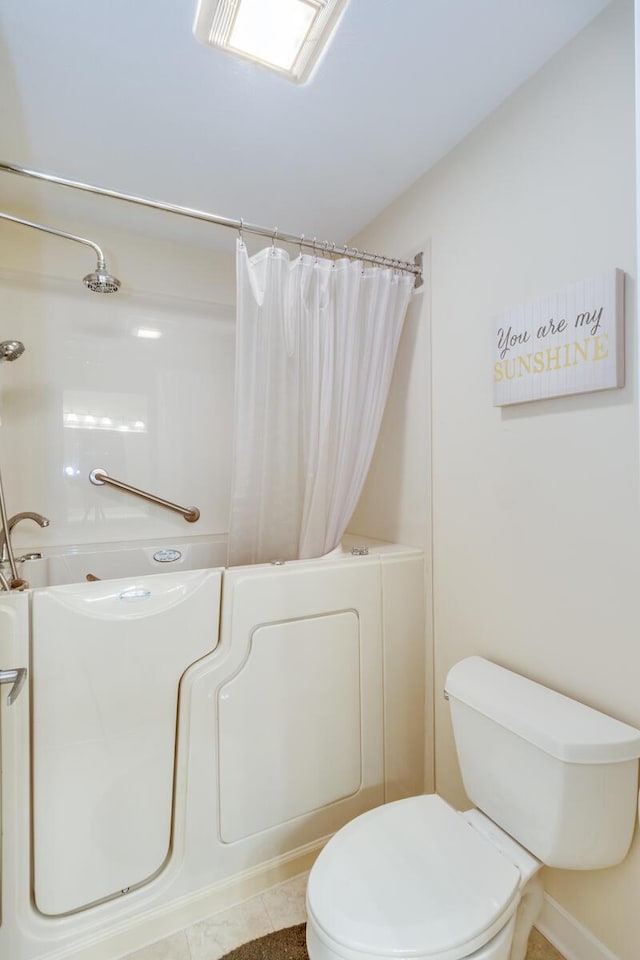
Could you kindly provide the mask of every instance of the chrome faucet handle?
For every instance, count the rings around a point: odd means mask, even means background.
[[[46,517],[36,512],[26,511],[17,514],[8,519],[7,524],[7,529],[0,530],[0,562],[5,562],[8,558],[8,542],[10,540],[13,529],[18,523],[24,520],[30,520],[38,524],[42,528],[47,528],[50,524],[50,520]]]

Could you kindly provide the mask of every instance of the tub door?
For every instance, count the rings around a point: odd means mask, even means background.
[[[187,667],[216,647],[219,616],[221,570],[210,570],[63,586],[33,591],[32,683],[33,709],[33,816],[34,892],[37,908],[46,915],[64,914],[139,886],[160,871],[168,855],[171,841],[176,730],[180,681]]]

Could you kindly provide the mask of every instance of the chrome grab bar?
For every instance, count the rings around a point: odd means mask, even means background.
[[[194,522],[198,520],[200,516],[200,510],[196,507],[183,507],[165,499],[159,497],[128,484],[110,477],[106,471],[100,468],[97,468],[90,472],[89,478],[91,482],[96,485],[100,485],[107,484],[123,490],[148,501],[158,504],[183,515],[184,519],[190,522]]]
[[[27,668],[17,668],[6,670],[0,669],[0,684],[11,683],[13,684],[12,688],[9,693],[7,700],[9,706],[13,704],[17,698],[25,682],[27,675]]]

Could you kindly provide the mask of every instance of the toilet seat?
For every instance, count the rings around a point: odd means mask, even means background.
[[[379,807],[353,820],[330,840],[311,871],[307,894],[308,921],[316,938],[324,944],[330,954],[350,960],[386,957],[437,960],[461,960],[483,947],[504,928],[516,909],[520,897],[521,877],[520,870],[439,796],[431,795],[410,798]]]

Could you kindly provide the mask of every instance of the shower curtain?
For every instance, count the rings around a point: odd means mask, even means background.
[[[230,565],[315,557],[325,554],[338,545],[358,500],[371,461],[383,413],[399,339],[413,287],[413,276],[344,259],[336,261],[304,254],[291,261],[286,251],[272,245],[251,258],[242,240],[237,241],[237,302],[235,416],[229,549]]]

